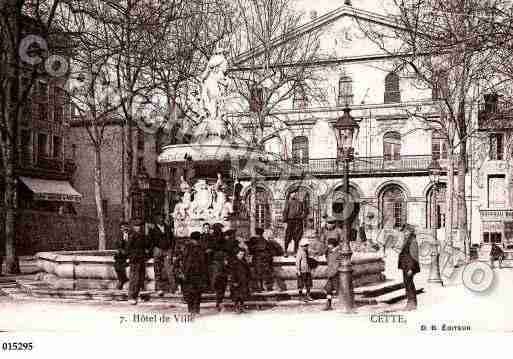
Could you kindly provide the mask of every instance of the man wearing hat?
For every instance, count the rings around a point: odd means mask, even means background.
[[[336,219],[334,216],[330,216],[327,218],[327,222],[325,230],[321,233],[320,240],[323,245],[326,246],[330,238],[331,239],[332,239],[339,243],[343,240],[343,234],[342,230],[338,227],[336,225]]]
[[[196,231],[191,233],[190,238],[186,245],[184,252],[181,272],[183,275],[183,295],[188,307],[189,313],[193,313],[200,314],[201,295],[207,285],[207,281],[208,269],[205,254],[200,243],[201,233]]]
[[[155,284],[155,288],[158,292],[158,296],[163,296],[164,292],[176,292],[176,286],[174,278],[172,259],[174,243],[170,229],[163,221],[163,217],[160,213],[154,214],[154,222],[149,231],[149,236],[152,247],[152,253],[154,261]]]
[[[296,253],[298,249],[298,244],[302,237],[303,231],[304,220],[306,216],[306,210],[304,204],[297,199],[297,193],[293,192],[290,197],[285,206],[283,214],[283,221],[287,223],[285,237],[284,249],[285,253],[284,256],[287,257],[287,252],[290,242],[294,240],[294,253]]]
[[[306,239],[302,239],[299,244],[299,248],[296,254],[296,266],[298,281],[298,287],[300,298],[303,298],[304,301],[309,301],[313,300],[310,295],[310,292],[313,285],[309,256],[308,249],[309,244]],[[303,288],[307,289],[306,290],[306,297],[303,297]]]
[[[252,263],[254,270],[255,289],[258,293],[264,290],[264,283],[266,284],[268,290],[272,290],[271,268],[269,266],[270,262],[268,257],[272,257],[272,248],[264,237],[263,235],[264,231],[263,228],[256,228],[255,232],[257,236],[251,237],[249,245],[249,251],[252,258]]]
[[[404,236],[404,239],[401,251],[398,258],[398,268],[403,271],[403,279],[407,296],[407,301],[406,310],[412,310],[417,308],[417,299],[416,290],[413,278],[415,274],[419,273],[420,269],[418,253],[418,245],[415,233],[415,228],[409,224],[404,224],[401,229]]]
[[[144,220],[135,217],[132,221],[132,229],[128,234],[127,252],[130,263],[130,268],[129,291],[128,295],[134,305],[137,304],[140,290],[144,289],[144,285],[146,268],[146,262],[148,255],[149,246],[143,231]]]
[[[127,247],[129,235],[129,223],[123,220],[120,224],[120,235],[118,239],[114,243],[114,249],[117,251],[114,255],[114,267],[118,280],[117,290],[121,290],[126,282],[129,280],[126,273],[126,268],[128,265],[127,261],[128,259],[128,254]]]

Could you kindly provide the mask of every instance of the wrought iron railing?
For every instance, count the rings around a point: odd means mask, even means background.
[[[319,159],[311,159],[307,162],[303,163],[295,163],[292,161],[268,161],[260,163],[256,166],[255,170],[259,175],[268,176],[281,176],[286,175],[297,176],[305,174],[318,175],[326,175],[343,174],[343,163],[335,158],[321,158]],[[357,157],[349,165],[349,171],[354,174],[377,173],[409,172],[414,171],[427,171],[432,160],[432,155],[418,155],[416,156],[402,156],[397,159],[387,160],[382,157]],[[241,172],[241,177],[249,176],[252,171],[246,168]]]

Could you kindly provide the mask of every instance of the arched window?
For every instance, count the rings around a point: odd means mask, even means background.
[[[352,82],[353,84],[352,78],[346,75],[344,75],[340,77],[339,81],[338,104],[340,106],[349,105],[353,104],[353,95]]]
[[[393,132],[388,132],[384,135],[383,142],[383,154],[384,160],[400,160],[401,144],[401,136],[398,132],[392,131]]]
[[[256,202],[255,213],[256,227],[258,227],[266,229],[271,227],[271,215],[270,200],[268,192],[263,188],[257,186],[256,193]],[[251,190],[247,193],[245,202],[246,204],[247,212],[251,211]]]
[[[393,184],[386,187],[382,193],[381,200],[382,223],[386,226],[390,226],[394,228],[400,227],[406,223],[407,203],[402,189],[397,185]]]
[[[309,161],[309,157],[308,146],[309,148],[308,138],[305,136],[297,136],[292,141],[292,152],[293,162],[297,164],[307,164]]]
[[[432,133],[432,156],[433,160],[446,159],[448,158],[448,143],[447,139],[440,131],[436,130],[435,129]]]
[[[437,191],[434,190],[434,187],[429,191],[427,201],[427,212],[426,210],[427,219],[426,223],[428,228],[433,229],[444,228],[446,221],[446,184],[441,184]]]
[[[384,103],[396,103],[401,101],[400,97],[400,93],[399,76],[394,72],[390,72],[385,78],[385,86],[384,99]]]

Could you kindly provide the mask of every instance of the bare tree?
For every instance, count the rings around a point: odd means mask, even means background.
[[[295,11],[290,0],[236,0],[235,5],[236,17],[234,27],[238,30],[231,35],[231,46],[232,67],[229,76],[232,81],[231,91],[238,100],[242,99],[240,110],[249,112],[248,116],[242,120],[241,126],[250,133],[248,144],[263,151],[266,137],[265,129],[271,127],[273,120],[273,111],[287,103],[294,102],[298,108],[305,106],[307,102],[321,102],[325,98],[322,72],[309,65],[319,58],[319,37],[321,30],[315,29],[301,33],[297,30],[303,23],[303,15]],[[256,222],[255,214],[256,208],[256,177],[253,176],[250,198],[250,221],[252,234],[254,233]],[[295,64],[288,67],[284,64]]]
[[[105,11],[106,7],[102,2],[78,2],[70,4],[68,16],[61,18],[61,27],[71,34],[74,48],[72,63],[72,69],[68,89],[68,94],[74,114],[72,121],[78,121],[86,130],[88,139],[94,151],[94,167],[93,171],[95,200],[98,223],[98,250],[106,250],[105,215],[103,207],[102,168],[102,153],[109,144],[105,134],[106,125],[112,123],[120,104],[118,98],[109,86],[113,76],[110,61],[116,55],[117,48],[111,46],[114,38],[108,15]]]

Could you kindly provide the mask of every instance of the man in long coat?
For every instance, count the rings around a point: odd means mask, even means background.
[[[184,299],[187,303],[189,312],[192,313],[199,314],[200,312],[201,295],[207,286],[208,268],[205,253],[200,243],[201,234],[198,232],[192,232],[190,240],[186,245],[183,257],[183,264],[182,273],[184,277],[183,280],[183,291]]]
[[[403,271],[403,279],[407,296],[407,301],[406,310],[412,310],[417,308],[417,299],[416,290],[413,278],[415,274],[419,273],[420,269],[418,253],[418,245],[415,234],[415,228],[409,224],[404,224],[401,230],[404,235],[404,240],[402,248],[398,258],[398,268]]]
[[[264,290],[264,284],[267,286],[268,290],[272,290],[272,272],[271,274],[272,266],[272,250],[271,246],[263,236],[264,230],[261,228],[255,228],[256,236],[252,237],[249,244],[249,251],[252,257],[252,263],[254,270],[255,289],[260,292]]]
[[[154,217],[154,222],[149,234],[152,247],[152,253],[154,261],[155,284],[155,288],[158,292],[158,296],[163,296],[164,292],[176,292],[176,285],[173,267],[173,254],[174,240],[169,227],[164,223],[162,214],[156,214]]]
[[[128,256],[130,263],[129,296],[132,300],[132,304],[137,304],[139,293],[144,287],[146,268],[146,261],[149,256],[149,247],[148,242],[144,234],[143,229],[144,222],[140,219],[133,219],[132,229],[129,234],[127,248]]]
[[[284,256],[287,257],[287,252],[290,242],[293,241],[294,243],[294,253],[296,253],[298,249],[299,243],[301,239],[303,234],[303,230],[304,220],[306,217],[307,212],[304,206],[304,204],[297,199],[297,195],[295,192],[290,195],[290,199],[286,203],[283,213],[283,221],[287,224],[285,236],[284,251],[285,252]]]
[[[117,290],[121,290],[126,282],[129,280],[126,273],[126,268],[128,265],[128,250],[127,250],[129,235],[129,226],[127,222],[123,221],[120,225],[120,235],[119,239],[114,242],[114,247],[117,251],[114,255],[114,267],[118,280]]]

